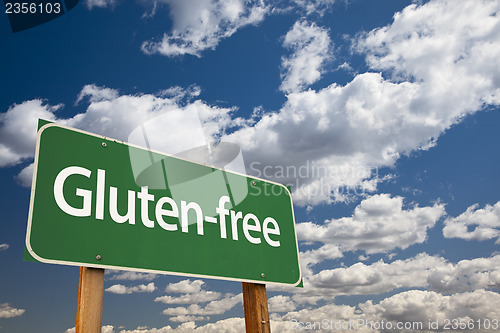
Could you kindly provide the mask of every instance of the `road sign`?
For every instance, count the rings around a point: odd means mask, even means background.
[[[178,158],[108,138],[52,123],[39,127],[26,242],[27,252],[38,262],[101,268],[111,268],[252,282],[297,285],[301,282],[297,243],[290,190],[283,185]],[[136,173],[138,163],[142,165],[140,174]]]

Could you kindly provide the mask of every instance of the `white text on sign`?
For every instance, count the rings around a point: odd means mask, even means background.
[[[132,190],[127,191],[128,204],[127,213],[122,216],[118,211],[117,203],[118,189],[109,185],[109,215],[115,223],[127,223],[135,225],[136,219],[136,199],[140,200],[140,213],[142,224],[148,228],[154,228],[155,222],[163,229],[169,231],[177,231],[179,227],[178,223],[169,223],[163,218],[170,217],[180,220],[180,228],[182,233],[188,233],[189,217],[189,211],[194,212],[196,217],[197,235],[204,235],[204,222],[219,224],[220,238],[227,239],[227,224],[229,220],[232,240],[238,241],[238,231],[241,227],[246,240],[253,244],[262,244],[261,233],[266,243],[273,247],[280,247],[280,241],[275,239],[280,236],[280,230],[277,221],[271,217],[267,217],[261,222],[255,214],[238,212],[224,208],[225,204],[230,203],[230,197],[221,195],[218,202],[218,206],[215,210],[219,218],[211,216],[204,216],[200,205],[195,202],[180,201],[180,206],[171,198],[166,196],[158,198],[154,206],[155,220],[151,220],[149,214],[150,203],[155,201],[155,196],[150,193],[147,186],[141,187],[140,193]],[[79,166],[69,166],[59,172],[54,182],[54,198],[59,208],[67,214],[77,217],[88,217],[92,215],[92,197],[95,193],[95,202],[94,213],[96,219],[103,220],[105,211],[106,177],[106,170],[97,169],[97,180],[94,189],[76,188],[75,196],[83,198],[81,207],[74,207],[69,204],[64,195],[64,185],[69,176],[82,176],[90,179],[92,171]]]

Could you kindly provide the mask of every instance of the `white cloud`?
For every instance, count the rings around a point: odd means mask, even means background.
[[[163,97],[173,98],[177,101],[182,101],[182,99],[186,99],[189,100],[192,98],[198,97],[201,93],[201,89],[199,86],[195,85],[191,85],[190,87],[184,88],[179,86],[175,86],[165,89],[162,90],[160,94]]]
[[[300,252],[299,260],[303,271],[302,274],[308,277],[311,267],[325,260],[331,260],[339,258],[343,256],[342,252],[338,245],[332,244],[325,244],[316,249]],[[298,235],[300,235],[299,228],[296,227]],[[295,226],[297,227],[304,224],[306,223],[302,223]],[[302,230],[304,228],[300,228]]]
[[[201,287],[205,284],[205,282],[201,280],[197,280],[191,281],[190,279],[186,279],[176,283],[172,283],[168,284],[165,290],[166,292],[175,293],[197,293],[201,291]]]
[[[204,321],[209,319],[209,317],[198,316],[188,315],[179,315],[177,316],[176,316],[169,318],[170,321],[175,322],[187,322]]]
[[[294,301],[292,300],[290,296],[277,295],[268,299],[268,303],[269,311],[270,313],[275,312],[288,312],[293,311],[296,309],[296,305]]]
[[[266,170],[271,180],[293,185],[295,202],[302,205],[348,199],[354,189],[361,192],[374,191],[379,178],[372,172],[378,168],[392,166],[401,155],[420,149],[430,149],[441,134],[468,114],[482,110],[486,104],[500,104],[500,67],[495,65],[500,53],[499,15],[495,15],[500,4],[492,1],[468,2],[466,6],[454,1],[431,1],[421,6],[414,4],[395,16],[393,24],[359,36],[354,43],[356,51],[365,54],[370,69],[380,73],[369,72],[357,75],[352,81],[343,86],[334,84],[317,91],[310,90],[289,94],[287,102],[278,112],[264,115],[255,125],[243,128],[223,139],[239,144],[243,149],[245,160],[254,162],[253,174],[263,177]],[[301,167],[307,170],[302,176],[296,176]]]
[[[82,101],[86,97],[88,97],[91,103],[95,103],[103,101],[109,101],[118,98],[119,96],[118,90],[104,87],[99,87],[94,84],[90,84],[84,86],[80,92],[76,101],[77,104]]]
[[[4,113],[0,114],[0,167],[10,166],[17,164],[23,160],[28,159],[33,157],[37,130],[37,119],[40,118],[51,121],[56,120],[55,112],[62,107],[62,105],[50,106],[45,104],[43,100],[36,99],[34,100],[26,101],[20,104],[14,104]]]
[[[161,302],[167,304],[191,304],[208,302],[213,301],[221,297],[221,293],[212,291],[201,290],[201,291],[195,293],[182,295],[178,297],[175,297],[167,295],[155,298],[155,302]]]
[[[392,166],[402,154],[408,154],[417,149],[429,149],[441,134],[468,114],[478,111],[486,104],[498,104],[500,100],[500,68],[495,65],[500,53],[499,15],[494,15],[500,5],[494,2],[476,2],[462,6],[456,2],[431,1],[423,5],[411,5],[395,16],[393,24],[356,37],[355,50],[366,55],[367,62],[371,69],[382,73],[361,73],[344,86],[334,84],[317,91],[310,90],[290,93],[284,106],[278,112],[265,114],[252,126],[230,116],[231,109],[214,107],[197,100],[184,106],[175,99],[148,94],[138,95],[119,95],[108,88],[87,86],[82,89],[82,96],[88,96],[90,104],[84,113],[69,119],[60,119],[63,123],[122,140],[139,124],[156,115],[176,109],[194,109],[206,116],[210,135],[220,135],[225,125],[243,125],[231,134],[222,137],[223,141],[236,143],[242,148],[249,173],[293,186],[295,204],[304,205],[347,200],[351,197],[376,190],[377,183],[382,180],[377,173],[378,168]],[[32,157],[36,124],[36,112],[54,120],[57,106],[51,107],[37,99],[13,106],[1,116],[0,139],[0,166],[12,165]],[[174,3],[178,8],[179,27],[187,28],[197,15],[188,16],[190,5],[180,1]],[[208,19],[219,2],[200,2],[193,11],[207,12]],[[234,16],[238,17],[238,2],[234,2]]]
[[[4,243],[2,244],[0,244],[0,251],[2,251],[7,250],[10,246],[8,244]]]
[[[500,256],[497,255],[490,258],[478,258],[470,260],[464,260],[460,261],[456,264],[449,264],[436,266],[430,271],[427,280],[430,289],[445,293],[451,293],[469,291],[477,289],[489,288],[498,289],[500,286]]]
[[[475,325],[470,331],[475,332],[484,332],[484,328],[479,329],[477,320],[496,319],[500,317],[500,294],[491,291],[479,290],[447,296],[435,292],[429,291],[411,290],[393,296],[383,300],[378,304],[374,305],[371,300],[359,305],[362,312],[368,316],[395,322],[419,322],[423,323],[424,332],[435,331],[428,329],[429,320],[439,322],[439,329],[442,330],[445,320],[461,319],[466,324],[469,320],[473,320]]]
[[[89,10],[93,9],[94,7],[103,8],[113,7],[116,3],[116,0],[85,0],[85,4]]]
[[[293,186],[295,203],[302,205],[348,200],[352,196],[376,190],[377,183],[381,180],[376,173],[377,168],[392,166],[400,156],[418,149],[428,149],[443,132],[468,114],[482,109],[485,103],[496,104],[500,103],[500,71],[495,61],[500,55],[500,33],[497,33],[500,15],[494,15],[499,5],[493,2],[478,2],[464,7],[456,2],[432,1],[422,5],[411,5],[396,16],[392,24],[360,36],[355,43],[356,50],[367,55],[367,61],[371,69],[383,72],[359,74],[344,87],[334,84],[317,91],[309,90],[288,94],[286,104],[276,113],[264,114],[253,127],[229,116],[232,109],[210,106],[198,100],[184,105],[176,99],[149,94],[137,95],[120,95],[112,89],[92,86],[83,87],[80,100],[87,96],[90,104],[85,112],[69,119],[57,119],[63,123],[122,140],[139,124],[161,113],[177,109],[194,109],[206,117],[208,136],[222,134],[221,128],[231,125],[243,124],[241,128],[221,139],[238,144],[242,149],[251,174]],[[12,107],[0,117],[0,165],[7,166],[32,158],[35,138],[36,120],[39,114],[52,120],[56,118],[55,111],[61,106],[50,106],[39,100],[31,100]],[[179,26],[188,27],[190,21],[188,5],[177,1],[174,6],[179,6]],[[195,9],[209,13],[221,3],[200,2]],[[241,12],[235,1],[234,16]],[[179,126],[178,130],[184,133],[186,129]],[[443,27],[443,21],[451,23]]]
[[[173,20],[173,29],[169,34],[165,33],[160,41],[143,42],[142,49],[147,54],[159,53],[168,56],[177,56],[187,54],[201,56],[201,52],[207,49],[215,49],[221,39],[228,38],[241,28],[248,25],[255,25],[262,21],[267,12],[268,8],[262,0],[197,0],[193,1],[173,0],[161,0],[170,6],[170,15]]]
[[[120,333],[189,333],[216,333],[220,332],[231,333],[239,333],[245,330],[244,322],[244,318],[229,318],[227,319],[221,320],[214,323],[209,323],[199,327],[198,328],[194,322],[186,322],[182,324],[175,328],[171,328],[170,326],[166,326],[161,328],[153,328],[149,329],[145,328],[138,328],[134,330],[121,330]],[[186,319],[191,318],[191,316],[185,316]]]
[[[155,298],[155,302],[161,302],[167,304],[191,304],[187,307],[180,306],[167,308],[163,312],[164,315],[170,316],[170,320],[175,322],[196,321],[200,321],[210,319],[206,316],[222,314],[231,309],[237,304],[242,302],[242,294],[237,295],[227,294],[223,296],[220,292],[208,291],[201,288],[206,283],[201,280],[193,280],[188,279],[175,283],[169,283],[164,291],[171,293],[184,294],[176,297],[168,295]],[[197,303],[207,303],[203,308]]]
[[[62,105],[51,106],[40,100],[32,100],[11,106],[6,113],[0,114],[0,167],[11,166],[27,160],[32,160],[34,156],[38,118],[44,119],[120,140],[127,141],[129,135],[137,126],[152,118],[169,112],[176,111],[180,113],[184,111],[197,114],[203,125],[204,135],[208,142],[213,142],[218,135],[227,127],[238,123],[240,119],[232,119],[230,113],[235,109],[210,106],[199,100],[189,101],[192,97],[196,96],[197,89],[191,87],[184,91],[178,88],[168,93],[132,95],[119,95],[116,90],[104,87],[98,87],[94,85],[88,85],[83,87],[78,99],[79,103],[87,99],[89,104],[85,112],[70,118],[57,118],[56,112]],[[185,142],[185,134],[192,130],[185,123],[184,126],[172,126],[168,132],[169,136],[168,141],[173,145]],[[22,184],[27,186],[31,184],[33,165],[28,165],[16,178]],[[151,140],[161,136],[165,142],[165,132],[163,128],[155,133],[147,133]]]
[[[157,289],[152,281],[151,283],[150,283],[146,285],[143,284],[135,286],[129,287],[119,284],[113,285],[104,290],[105,291],[116,294],[124,294],[139,293],[143,293],[145,292],[150,293],[156,290]]]
[[[108,136],[119,140],[126,141],[130,133],[139,125],[147,120],[164,113],[180,109],[193,109],[200,114],[201,117],[205,116],[204,120],[211,121],[212,117],[224,116],[231,109],[224,109],[212,108],[205,104],[199,101],[195,101],[187,105],[183,106],[174,98],[159,97],[152,94],[130,95],[124,95],[118,96],[101,91],[110,89],[104,87],[88,89],[86,85],[83,89],[89,97],[90,103],[85,113],[79,114],[70,119],[58,120],[61,122],[73,127],[89,130],[94,133]],[[147,133],[151,135],[161,135],[161,133]],[[183,131],[190,129],[183,128]],[[221,124],[224,120],[225,119],[221,119]],[[169,130],[174,131],[173,127]]]
[[[394,16],[394,21],[391,26],[375,29],[359,40],[358,50],[367,53],[367,61],[374,70],[390,70],[395,78],[403,80],[411,80],[425,83],[424,87],[428,89],[436,88],[434,100],[416,102],[429,103],[434,102],[438,105],[426,104],[432,108],[449,106],[441,112],[450,113],[474,111],[484,103],[498,104],[500,100],[500,93],[498,89],[499,69],[494,63],[500,51],[499,17],[500,3],[496,1],[472,1],[461,3],[445,0],[435,0],[420,6],[415,4],[409,6]],[[458,111],[451,110],[450,106],[462,105]],[[458,97],[460,103],[445,104]],[[443,93],[450,94],[447,98]]]
[[[24,309],[20,309],[14,308],[7,303],[3,303],[1,304],[0,305],[0,318],[9,318],[18,317],[22,315],[25,311]]]
[[[349,267],[323,270],[308,278],[304,283],[309,288],[316,289],[313,293],[323,292],[327,298],[336,295],[378,294],[400,288],[406,288],[427,287],[428,283],[427,279],[431,273],[431,271],[437,267],[442,267],[446,265],[446,261],[442,258],[432,256],[422,253],[413,258],[402,260],[398,260],[388,263],[381,260],[370,265],[362,263],[357,263]]]
[[[150,281],[154,279],[158,276],[157,274],[126,271],[125,271],[106,270],[106,275],[112,275],[106,278],[109,280],[127,280],[131,281],[142,280]]]
[[[392,197],[387,194],[377,194],[364,199],[355,209],[352,216],[337,219],[327,220],[325,224],[321,225],[310,222],[301,223],[297,224],[296,228],[299,240],[310,241],[317,241],[327,244],[338,245],[343,252],[361,250],[369,254],[385,252],[398,248],[405,249],[414,244],[424,242],[427,238],[427,230],[433,227],[438,219],[445,214],[444,204],[435,204],[431,207],[423,207],[415,206],[409,209],[403,209],[403,198],[398,196]]]
[[[272,289],[293,294],[292,299],[296,305],[309,303],[314,304],[321,300],[330,302],[335,296],[344,295],[362,295],[379,294],[400,289],[423,288],[445,294],[461,293],[481,289],[498,289],[500,285],[500,255],[489,258],[480,258],[469,260],[462,260],[457,263],[451,263],[441,257],[421,253],[412,258],[387,262],[380,260],[371,264],[357,263],[351,266],[331,269],[322,269],[316,273],[311,269],[306,269],[304,273],[304,289],[294,288],[272,287]]]
[[[478,204],[468,207],[466,211],[457,217],[451,217],[445,220],[445,225],[443,229],[443,235],[447,238],[459,238],[469,240],[478,240],[480,241],[499,237],[500,233],[500,202],[497,202],[494,206],[488,205],[480,209]]]
[[[301,8],[305,9],[307,14],[308,15],[312,14],[316,14],[323,15],[326,10],[327,10],[334,4],[335,0],[294,0],[295,3]]]
[[[271,313],[271,331],[291,333],[304,330],[297,327],[299,321],[304,328],[308,323],[317,323],[334,326],[322,326],[327,330],[335,330],[335,332],[344,333],[355,331],[361,333],[379,333],[383,331],[379,329],[370,329],[370,325],[374,325],[391,322],[394,327],[399,322],[403,324],[415,325],[422,324],[422,329],[408,330],[388,330],[400,332],[413,332],[418,331],[424,333],[436,332],[428,329],[429,321],[439,321],[439,330],[443,329],[444,319],[460,319],[464,322],[475,320],[475,328],[467,331],[473,333],[485,332],[485,329],[479,330],[477,324],[479,319],[483,324],[485,319],[498,319],[500,315],[500,294],[491,291],[479,290],[451,295],[445,295],[432,291],[410,290],[393,295],[376,304],[372,301],[361,303],[356,306],[329,304],[314,308],[308,308],[289,312],[283,315]],[[238,333],[244,331],[244,318],[228,318],[216,322],[197,327],[194,322],[186,322],[174,329],[169,326],[159,328],[128,330],[123,330],[119,333],[161,333],[180,332],[213,333],[217,332]],[[342,324],[347,328],[342,329]],[[350,322],[353,326],[349,327]]]
[[[331,42],[326,29],[319,27],[314,23],[309,23],[305,21],[297,21],[289,32],[284,36],[283,46],[292,50],[293,52],[291,56],[282,58],[282,76],[283,80],[280,89],[286,93],[299,92],[309,85],[319,80],[325,63],[332,58],[331,51]]]
[[[280,328],[278,332],[293,332],[305,330],[299,330],[298,323],[304,328],[308,325],[315,325],[326,330],[334,330],[340,333],[345,333],[355,331],[362,333],[399,332],[435,332],[436,330],[429,329],[429,321],[439,321],[438,331],[442,330],[445,319],[451,320],[458,319],[466,323],[470,320],[475,321],[475,327],[467,332],[485,332],[484,328],[478,329],[477,321],[489,320],[498,318],[499,312],[500,297],[498,293],[482,290],[456,294],[449,296],[430,291],[410,290],[392,296],[381,301],[377,305],[370,301],[353,306],[329,304],[316,308],[290,312],[282,316],[274,314],[272,320],[275,326]],[[414,329],[397,329],[398,322]],[[392,325],[392,329],[380,329],[383,321],[386,328]]]
[[[226,313],[224,312],[228,311],[238,304],[242,304],[243,300],[241,293],[237,295],[227,294],[221,299],[212,301],[206,305],[204,309],[202,314],[212,315]]]
[[[29,187],[32,185],[32,181],[34,169],[34,163],[32,163],[27,166],[21,170],[21,171],[15,178],[19,185],[23,186],[24,187]]]
[[[325,318],[328,321],[339,322],[344,321],[349,322],[349,320],[355,321],[359,319],[364,319],[365,316],[357,311],[355,306],[328,304],[326,305],[312,309],[303,309],[298,311],[290,312],[282,316],[274,315],[273,317],[275,324],[281,328],[280,332],[286,332],[288,333],[300,331],[304,331],[307,329],[299,329],[298,322],[302,323],[303,328],[307,327],[308,323],[312,324],[316,322],[322,323]],[[361,333],[371,332],[362,327],[357,328],[352,328],[350,332],[355,331]],[[345,333],[345,330],[335,328],[335,325],[331,330],[340,333]]]
[[[188,316],[186,315],[195,316],[200,316],[219,315],[224,313],[228,311],[238,304],[243,302],[241,293],[237,295],[226,294],[223,298],[209,302],[205,307],[202,307],[197,304],[192,304],[187,307],[171,307],[163,310],[162,314],[169,316]]]

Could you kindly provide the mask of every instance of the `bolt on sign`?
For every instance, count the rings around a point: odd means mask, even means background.
[[[298,259],[298,250],[290,191],[283,185],[214,167],[193,162],[101,136],[55,124],[41,121],[38,133],[26,242],[25,259],[57,264],[119,269],[262,283],[299,285],[302,279]]]

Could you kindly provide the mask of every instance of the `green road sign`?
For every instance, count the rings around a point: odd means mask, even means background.
[[[283,185],[192,162],[115,140],[48,122],[40,128],[38,133],[26,244],[27,251],[35,260],[46,263],[132,270],[253,282],[298,285],[302,279],[298,261],[298,250],[290,191]]]

